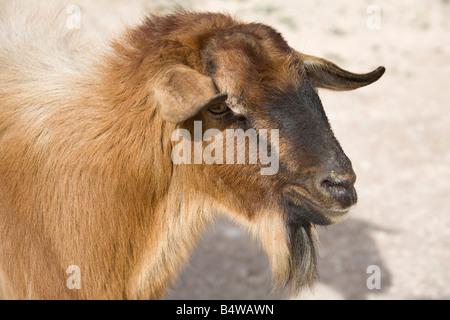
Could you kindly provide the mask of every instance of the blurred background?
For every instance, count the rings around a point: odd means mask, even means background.
[[[79,30],[91,36],[103,38],[122,29],[123,25],[136,24],[146,12],[167,13],[180,8],[196,10],[227,12],[249,22],[261,22],[272,26],[281,32],[292,47],[305,53],[324,57],[353,72],[368,72],[383,64],[388,70],[381,80],[370,86],[351,92],[319,92],[336,136],[352,162],[358,177],[356,186],[360,201],[344,223],[318,229],[321,244],[318,248],[320,279],[313,288],[296,297],[289,296],[286,291],[272,292],[268,260],[264,253],[246,233],[228,221],[218,220],[208,229],[174,287],[168,294],[168,299],[450,299],[450,27],[450,0],[400,0],[394,1],[370,0],[364,1],[286,0],[277,2],[266,0],[194,0],[184,1],[162,0],[74,0],[69,2],[68,15],[79,14]],[[380,276],[377,288],[368,289],[367,282],[375,284],[371,277],[376,274]]]

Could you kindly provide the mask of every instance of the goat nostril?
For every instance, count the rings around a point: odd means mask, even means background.
[[[338,182],[333,182],[329,180],[323,180],[321,184],[322,188],[329,190],[333,190],[346,189],[348,188],[342,183]]]
[[[352,189],[353,185],[353,180],[351,179],[347,179],[339,178],[341,179],[336,178],[336,179],[329,178],[324,180],[321,183],[321,187],[327,191],[330,192],[344,192],[349,191]]]
[[[319,192],[326,198],[329,203],[333,203],[343,209],[349,207],[353,205],[357,202],[357,196],[356,191],[354,187],[356,180],[356,175],[349,173],[347,174],[340,174],[342,175],[334,174],[328,175],[317,181],[321,181],[316,185]]]
[[[357,202],[357,196],[356,191],[354,187],[354,179],[324,179],[320,185],[321,189],[321,193],[332,199],[338,203],[341,208],[347,208],[353,205]]]

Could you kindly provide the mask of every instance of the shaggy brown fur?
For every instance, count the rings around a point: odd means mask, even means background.
[[[290,223],[278,200],[283,191],[282,176],[262,177],[256,166],[174,165],[171,160],[171,134],[177,127],[192,130],[193,120],[203,120],[205,130],[211,127],[226,128],[246,127],[227,120],[218,123],[206,117],[205,106],[223,102],[227,97],[229,105],[261,107],[277,95],[301,86],[308,76],[316,87],[351,89],[373,82],[381,76],[382,71],[360,76],[360,82],[355,84],[355,75],[346,76],[347,82],[338,80],[340,68],[327,72],[327,62],[301,54],[291,49],[277,32],[265,25],[243,23],[223,14],[183,12],[167,16],[150,16],[138,27],[128,29],[108,47],[95,49],[71,44],[75,41],[67,31],[45,30],[44,25],[32,18],[22,22],[9,10],[0,12],[0,129],[0,297],[15,299],[161,299],[174,279],[207,222],[217,213],[225,214],[250,230],[262,243],[271,260],[275,283],[291,283],[295,289],[312,282],[316,276],[310,221]],[[65,284],[69,276],[66,271],[70,265],[79,266],[81,271],[81,289],[70,290]],[[251,126],[263,128],[277,128],[267,119],[259,118]],[[280,158],[290,152],[281,139]],[[313,160],[303,159],[305,165]]]

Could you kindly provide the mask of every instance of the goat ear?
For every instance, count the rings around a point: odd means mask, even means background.
[[[371,72],[364,74],[356,74],[342,69],[333,63],[322,58],[303,54],[300,54],[308,77],[315,87],[341,91],[353,90],[370,84],[378,80],[385,72],[385,68],[381,66]]]
[[[214,81],[209,77],[202,74],[184,65],[172,66],[161,73],[161,77],[156,85],[154,89],[154,95],[159,105],[160,111],[163,119],[170,122],[179,123],[195,115],[203,108],[212,104],[224,102],[227,98],[227,94],[223,94],[219,93]]]

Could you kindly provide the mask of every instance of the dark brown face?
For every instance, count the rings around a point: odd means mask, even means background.
[[[316,91],[308,80],[304,79],[299,86],[290,88],[289,92],[274,96],[274,99],[261,106],[269,120],[275,128],[280,128],[280,169],[278,175],[282,185],[282,191],[278,202],[288,210],[288,224],[298,224],[306,221],[316,224],[329,224],[335,222],[347,213],[349,208],[356,203],[357,198],[354,186],[356,178],[351,162],[341,148],[332,131],[320,100]]]
[[[227,193],[225,197],[235,206],[239,206],[236,211],[246,213],[250,218],[257,210],[257,206],[268,206],[267,202],[276,203],[280,211],[284,213],[288,224],[328,224],[336,222],[346,214],[351,206],[356,203],[357,197],[354,185],[356,178],[351,162],[343,151],[332,131],[316,89],[317,80],[310,75],[303,57],[288,46],[278,34],[270,29],[264,29],[266,38],[242,31],[226,34],[212,40],[205,54],[205,62],[209,76],[213,78],[220,92],[228,94],[228,98],[225,102],[213,104],[205,108],[195,117],[189,121],[192,130],[193,121],[201,121],[203,131],[214,128],[221,131],[225,141],[227,129],[254,130],[259,137],[260,130],[266,130],[269,135],[275,128],[279,133],[278,148],[272,148],[271,152],[278,152],[279,165],[275,174],[261,175],[261,163],[249,164],[249,138],[244,150],[238,150],[236,145],[235,153],[246,153],[246,164],[231,164],[215,165],[208,169],[210,179],[217,182]]]

